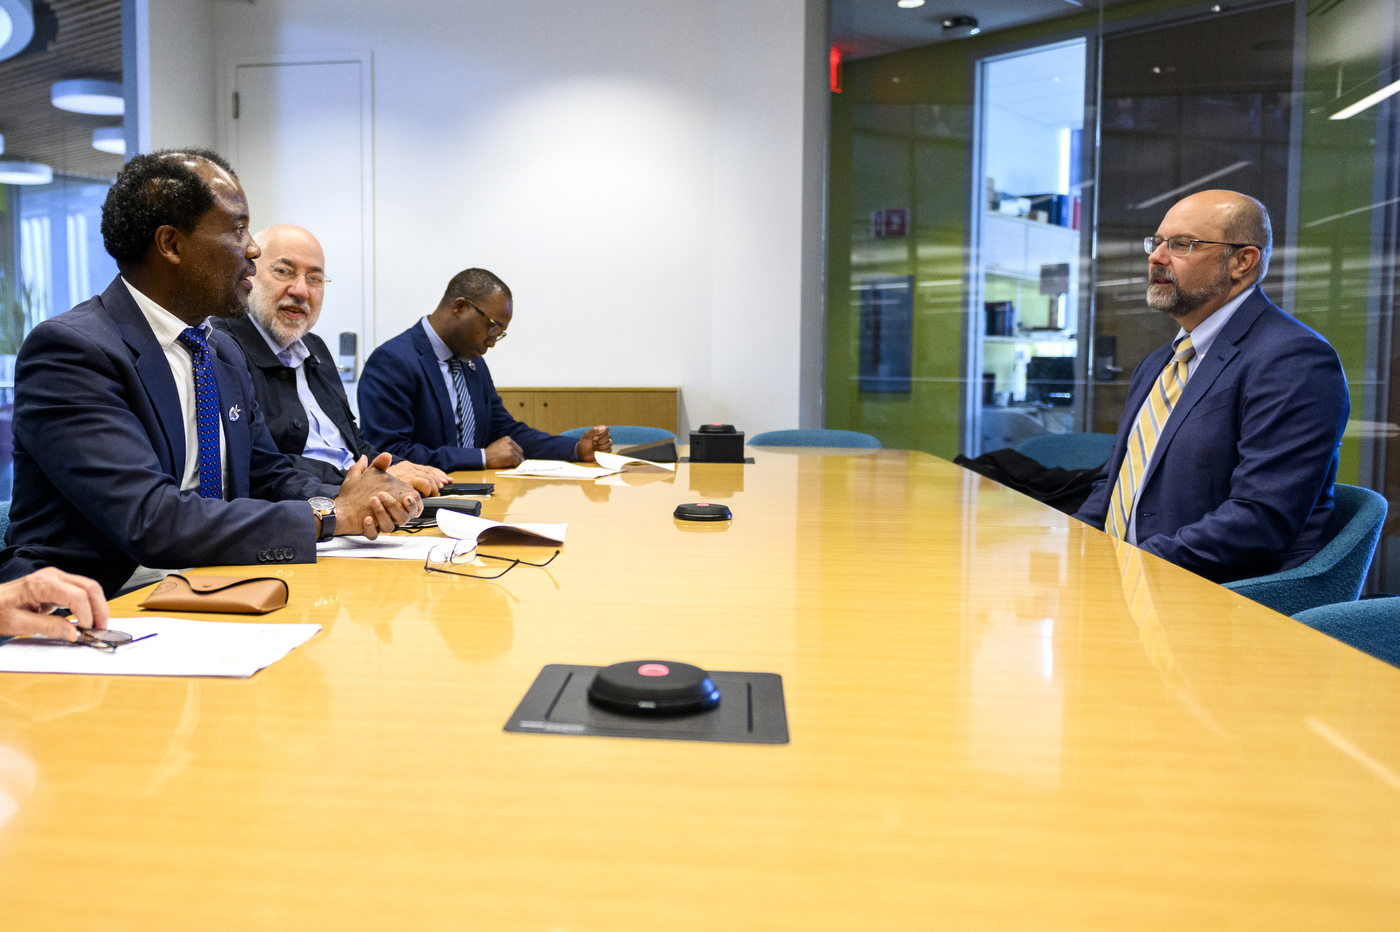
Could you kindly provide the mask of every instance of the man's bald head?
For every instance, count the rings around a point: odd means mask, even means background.
[[[1272,230],[1267,208],[1257,199],[1234,191],[1215,189],[1196,193],[1181,200],[1168,212],[1168,217],[1188,212],[1197,219],[1197,225],[1205,224],[1206,232],[1196,234],[1202,238],[1230,243],[1254,245],[1261,255],[1250,283],[1262,280],[1267,273],[1272,251]]]
[[[318,240],[306,229],[293,225],[276,225],[258,232],[254,238],[262,250],[250,300],[250,313],[279,344],[285,347],[305,335],[318,321],[324,296],[325,268],[324,253]]]

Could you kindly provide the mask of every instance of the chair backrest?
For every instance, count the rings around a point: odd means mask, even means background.
[[[1337,518],[1343,525],[1337,536],[1319,552],[1301,566],[1274,574],[1223,584],[1228,588],[1285,614],[1294,615],[1310,608],[1357,600],[1369,568],[1387,511],[1387,503],[1383,496],[1368,489],[1336,483],[1334,493]]]
[[[1361,600],[1328,605],[1303,611],[1295,615],[1295,619],[1330,636],[1393,665],[1400,666],[1400,597]]]
[[[1102,465],[1107,461],[1115,438],[1114,434],[1098,433],[1067,433],[1063,434],[1047,434],[1029,438],[1015,445],[1016,451],[1035,460],[1047,468],[1057,467],[1072,470],[1084,469]]]
[[[644,426],[623,425],[615,426],[609,425],[609,430],[614,446],[628,446],[676,439],[676,435],[670,431],[660,428]],[[581,427],[564,431],[559,435],[577,439],[583,435],[590,427]]]
[[[883,447],[878,439],[868,434],[852,431],[829,429],[795,429],[763,432],[747,440],[749,446],[835,447],[873,449],[879,449]]]

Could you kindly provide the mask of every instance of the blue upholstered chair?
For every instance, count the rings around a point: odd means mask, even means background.
[[[1400,666],[1400,596],[1339,603],[1306,610],[1294,615],[1295,619],[1336,639],[1393,665]]]
[[[1337,537],[1303,565],[1277,573],[1223,584],[1228,588],[1284,614],[1293,615],[1306,610],[1335,603],[1354,601],[1358,598],[1380,535],[1387,508],[1386,499],[1371,490],[1337,483],[1334,488],[1337,515],[1342,527]]]
[[[841,448],[881,449],[882,445],[878,439],[868,434],[852,431],[828,429],[799,429],[762,432],[746,442],[751,446],[830,447]]]
[[[676,435],[666,429],[643,426],[609,426],[609,430],[614,446],[628,446],[676,439]],[[590,428],[581,427],[564,431],[559,435],[578,439]]]
[[[1049,468],[1057,467],[1069,470],[1077,470],[1099,466],[1107,462],[1115,438],[1114,434],[1096,433],[1066,433],[1034,436],[1017,444],[1015,450]]]

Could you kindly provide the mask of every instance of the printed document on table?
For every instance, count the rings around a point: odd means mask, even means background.
[[[643,470],[656,469],[674,472],[677,464],[656,462],[628,457],[616,454],[595,451],[594,455],[599,466],[616,471],[626,471],[630,468],[638,468]]]
[[[444,542],[441,537],[405,536],[381,535],[372,541],[360,536],[339,536],[317,545],[317,557],[377,558],[424,561],[430,549]],[[439,522],[442,515],[450,512],[445,508],[438,512]]]
[[[531,537],[543,542],[560,544],[564,543],[568,524],[504,523],[447,510],[440,510],[437,514],[439,528],[447,537],[478,543],[483,535],[493,531],[492,537],[502,543],[512,542],[507,539],[510,534]]]
[[[525,460],[513,469],[497,471],[496,476],[568,479],[583,479],[590,480],[617,473],[618,469],[603,468],[585,464],[551,460]]]
[[[312,638],[322,627],[317,624],[272,624],[252,622],[208,622],[156,616],[111,619],[110,627],[130,634],[135,638],[157,635],[118,647],[111,653],[84,646],[18,637],[0,646],[0,672],[246,678],[277,661]]]

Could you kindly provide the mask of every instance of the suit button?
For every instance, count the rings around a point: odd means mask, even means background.
[[[278,374],[279,380],[286,381],[288,377],[288,371],[285,369],[281,369]]]
[[[297,419],[292,422],[296,428],[300,428],[303,426],[303,422],[299,419]]]
[[[267,559],[267,550],[262,550],[258,552],[257,556],[259,560],[265,562]]]

